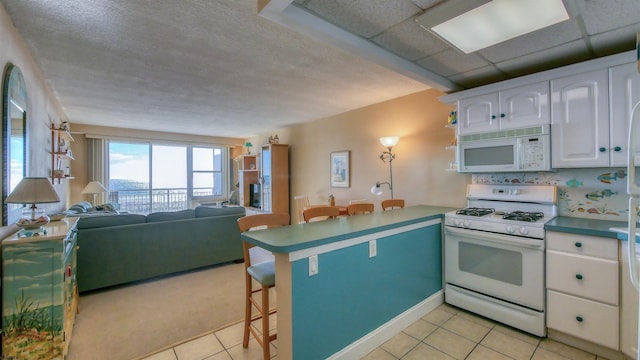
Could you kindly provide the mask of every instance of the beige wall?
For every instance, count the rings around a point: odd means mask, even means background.
[[[27,176],[48,177],[51,170],[51,139],[50,126],[52,122],[57,124],[66,119],[54,95],[50,90],[37,65],[27,48],[26,44],[15,28],[4,8],[0,3],[0,44],[2,44],[2,51],[0,51],[0,63],[3,69],[3,79],[8,64],[12,64],[20,68],[25,80],[27,96],[27,124],[29,147],[28,167]],[[54,212],[64,209],[66,200],[68,196],[68,184],[64,179],[60,184],[56,182],[54,186],[61,199],[61,203],[39,205],[39,207],[45,208],[47,212]],[[4,147],[0,142],[0,149]],[[2,85],[0,92],[4,89]]]
[[[330,194],[335,195],[337,204],[345,204],[352,199],[366,199],[376,203],[376,210],[381,210],[379,202],[389,196],[388,188],[383,187],[385,193],[379,197],[372,195],[369,190],[376,181],[389,181],[388,166],[380,160],[379,156],[385,149],[379,142],[379,137],[394,135],[400,136],[399,144],[393,148],[396,158],[393,162],[394,197],[405,199],[408,205],[422,204],[459,207],[464,206],[466,184],[471,182],[471,176],[445,170],[454,159],[454,151],[444,149],[454,140],[454,131],[445,127],[447,116],[452,108],[442,103],[436,98],[444,94],[436,90],[428,90],[316,121],[274,131],[249,139],[255,145],[266,143],[268,137],[277,133],[281,143],[290,144],[290,179],[291,198],[296,195],[308,195],[312,203],[325,203]],[[329,161],[331,151],[351,150],[351,188],[331,188],[329,181]],[[293,220],[297,221],[295,206],[292,200],[291,211]]]

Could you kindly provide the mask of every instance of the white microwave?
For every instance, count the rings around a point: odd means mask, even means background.
[[[465,135],[458,137],[459,172],[470,172],[474,173],[487,172],[512,172],[535,171],[551,171],[549,124],[527,128],[498,131],[489,133]]]

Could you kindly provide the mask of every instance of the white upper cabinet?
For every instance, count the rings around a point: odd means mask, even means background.
[[[551,126],[552,168],[591,167],[604,167],[609,166],[609,111],[608,72],[606,68],[551,80]]]
[[[544,81],[536,83],[463,99],[458,101],[458,135],[462,135],[489,132],[499,130],[522,128],[550,123],[549,108],[549,81]]]
[[[500,128],[504,129],[523,128],[550,123],[549,88],[549,82],[545,81],[521,87],[505,90],[500,92]]]
[[[499,129],[499,121],[496,115],[499,110],[499,98],[498,93],[489,93],[491,94],[480,95],[465,99],[461,99],[458,104],[458,135],[478,133],[494,131]]]
[[[636,63],[629,63],[609,68],[610,80],[610,126],[610,160],[611,166],[620,167],[626,167],[628,161],[627,152],[629,128],[629,123],[633,107],[640,102],[640,75]],[[640,167],[640,146],[635,149],[636,157],[636,165]],[[635,138],[640,137],[640,134],[634,134]]]

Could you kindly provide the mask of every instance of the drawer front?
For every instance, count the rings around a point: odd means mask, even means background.
[[[618,305],[618,292],[619,263],[615,261],[582,256],[548,250],[547,252],[546,283],[548,289],[557,290],[562,292],[603,302],[613,305]]]
[[[548,290],[547,323],[548,328],[554,329],[610,348],[615,350],[619,350],[619,311],[617,307]]]
[[[614,239],[575,234],[552,232],[546,232],[547,249],[562,251],[577,254],[589,256],[599,257],[612,260],[618,260],[618,241]]]

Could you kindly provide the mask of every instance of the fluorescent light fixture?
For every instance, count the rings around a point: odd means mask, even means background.
[[[429,25],[434,22],[428,18],[416,20],[422,27],[435,33],[462,51],[467,54],[534,31],[570,19],[562,0],[494,0],[436,25]]]

